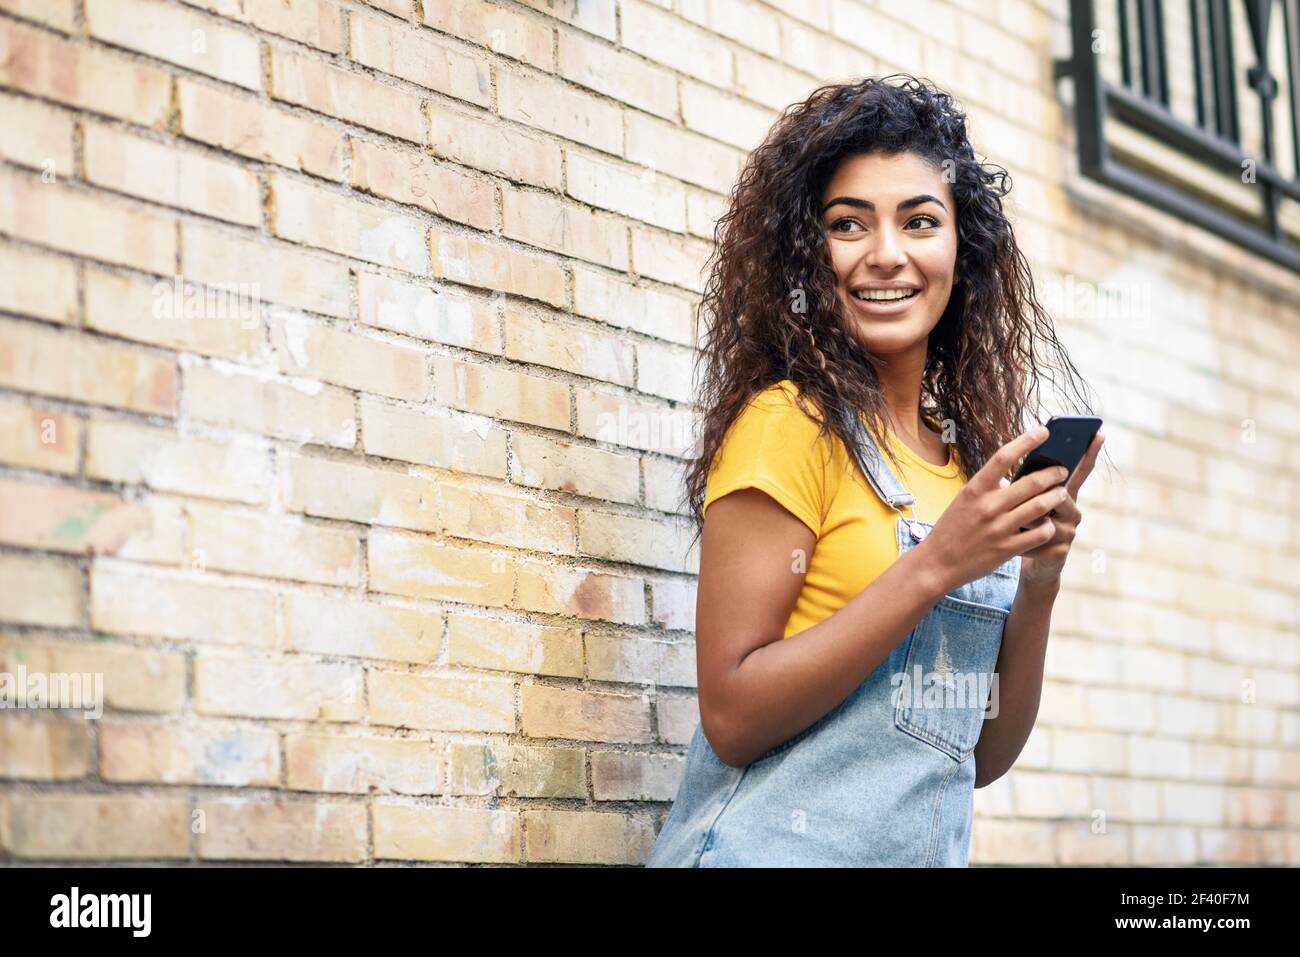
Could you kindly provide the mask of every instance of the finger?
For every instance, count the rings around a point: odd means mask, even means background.
[[[1039,425],[1027,430],[998,449],[971,479],[968,485],[974,486],[973,491],[983,492],[999,488],[999,482],[1022,457],[1044,442],[1050,433],[1046,426]]]
[[[1068,497],[1063,501],[1055,506],[1049,514],[1052,518],[1060,524],[1068,524],[1076,526],[1081,518],[1081,511],[1072,497]]]
[[[1087,452],[1079,465],[1071,476],[1067,486],[1072,498],[1076,498],[1083,483],[1091,473],[1105,438],[1100,431],[1095,434]]]

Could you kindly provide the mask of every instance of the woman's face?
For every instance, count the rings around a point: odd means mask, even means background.
[[[838,166],[821,198],[822,221],[844,311],[850,330],[870,352],[885,355],[926,348],[929,334],[944,313],[954,284],[957,246],[956,210],[951,190],[939,171],[913,152],[888,155],[875,153],[850,156]],[[902,292],[910,298],[867,301],[862,297],[897,296]]]

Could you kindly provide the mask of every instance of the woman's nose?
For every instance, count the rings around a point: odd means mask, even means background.
[[[869,243],[866,253],[867,263],[872,266],[884,269],[892,269],[907,262],[900,238],[892,228],[882,227],[876,231]]]

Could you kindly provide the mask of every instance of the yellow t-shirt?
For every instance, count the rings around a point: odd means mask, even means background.
[[[708,477],[704,507],[730,492],[749,487],[761,489],[806,524],[816,536],[816,545],[806,561],[806,577],[782,637],[800,633],[837,611],[897,559],[896,520],[899,514],[884,503],[868,485],[843,442],[832,432],[818,441],[818,425],[796,405],[797,386],[787,379],[758,393],[729,428]],[[933,524],[965,484],[953,445],[947,466],[937,466],[924,460],[891,432],[886,436],[902,460],[902,470],[895,473],[916,499],[914,507],[902,506],[904,514]]]

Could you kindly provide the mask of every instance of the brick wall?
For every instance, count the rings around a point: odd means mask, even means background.
[[[978,148],[1013,171],[1019,232],[1044,283],[1097,282],[1135,268],[1158,292],[1153,322],[1135,331],[1077,317],[1061,330],[1106,403],[1108,445],[1124,481],[1096,479],[1057,613],[1039,724],[1015,771],[976,795],[975,863],[1300,862],[1300,600],[1300,456],[1295,416],[1300,306],[1295,280],[1202,233],[1076,180],[1068,118],[1050,83],[1050,54],[1065,52],[1064,3],[693,0],[0,0],[0,672],[103,675],[104,712],[97,721],[41,708],[0,714],[0,856],[10,859],[640,864],[668,807],[697,718],[692,637],[696,560],[678,510],[680,466],[689,443],[693,310],[715,220],[742,160],[783,107],[827,80],[907,69],[947,85],[970,109]]]

